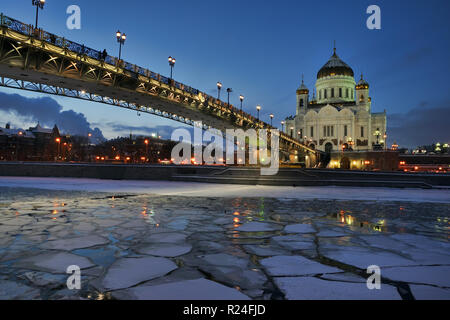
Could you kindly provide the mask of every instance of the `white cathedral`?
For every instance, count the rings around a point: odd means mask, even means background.
[[[386,110],[381,113],[371,113],[371,99],[369,95],[369,85],[363,78],[356,84],[353,70],[339,58],[334,48],[334,53],[326,64],[318,71],[315,91],[310,99],[309,91],[303,82],[296,92],[297,100],[296,115],[286,118],[284,132],[302,141],[312,148],[326,152],[339,151],[357,151],[379,149],[384,147],[386,136]]]

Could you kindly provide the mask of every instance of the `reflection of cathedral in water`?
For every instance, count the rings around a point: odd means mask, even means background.
[[[296,115],[289,117],[285,120],[286,125],[284,131],[288,134],[303,141],[308,145],[319,150],[328,152],[342,150],[371,150],[375,147],[384,148],[384,137],[386,130],[386,112],[380,113],[371,113],[371,99],[369,95],[369,84],[364,80],[362,74],[359,82],[355,83],[353,70],[339,58],[334,48],[334,53],[326,64],[319,70],[314,92],[311,99],[308,88],[302,83],[297,92],[297,100]]]

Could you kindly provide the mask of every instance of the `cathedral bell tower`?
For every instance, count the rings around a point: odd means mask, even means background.
[[[297,99],[297,110],[296,114],[298,115],[303,113],[304,114],[305,114],[308,106],[309,100],[309,91],[307,87],[306,87],[304,83],[303,76],[302,77],[302,81],[301,86],[297,89],[296,93]]]
[[[357,83],[356,88],[356,105],[361,106],[365,106],[368,112],[369,110],[370,112],[370,105],[371,100],[369,96],[369,84],[363,79],[363,75],[361,73],[361,78],[359,82]]]

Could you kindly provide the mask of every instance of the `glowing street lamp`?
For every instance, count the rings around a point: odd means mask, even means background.
[[[116,34],[117,41],[119,44],[119,62],[121,59],[122,44],[123,46],[126,40],[126,34],[119,31],[117,31]]]
[[[284,132],[284,127],[285,121],[281,121],[282,129],[281,131]]]
[[[222,83],[221,82],[217,82],[218,96],[218,98],[216,99],[220,100],[220,94],[222,86]]]
[[[259,121],[259,118],[261,107],[262,106],[258,105],[256,106],[257,112],[257,118]]]
[[[270,122],[271,128],[273,125],[273,121],[274,115],[272,114],[270,114]]]
[[[36,20],[35,29],[39,28],[38,27],[38,15],[39,9],[44,10],[45,0],[32,0],[32,5],[35,6],[36,6]]]
[[[239,99],[240,97],[240,110],[242,114],[243,111],[243,106],[244,96],[242,95],[240,95]]]
[[[144,141],[146,148],[146,158],[148,158],[148,149],[149,141],[150,140],[146,139]]]
[[[58,142],[57,153],[57,157],[59,160],[60,152],[60,146],[61,140],[60,138],[56,138],[55,141],[57,144]]]
[[[169,65],[171,69],[170,79],[172,80],[173,76],[173,67],[175,66],[176,60],[176,59],[171,56],[169,56],[168,59]]]

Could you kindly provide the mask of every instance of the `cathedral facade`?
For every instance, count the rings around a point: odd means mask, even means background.
[[[308,146],[325,152],[340,151],[364,151],[384,148],[386,137],[386,111],[379,113],[371,113],[371,106],[372,101],[369,95],[369,84],[364,80],[362,75],[358,83],[355,82],[353,70],[343,61],[339,58],[334,48],[334,53],[329,60],[318,72],[314,91],[311,98],[309,90],[305,85],[303,81],[296,93],[297,100],[296,115],[285,119],[284,132],[302,141]]]

